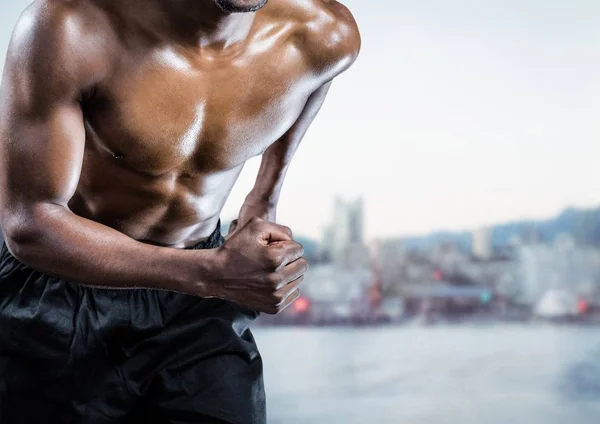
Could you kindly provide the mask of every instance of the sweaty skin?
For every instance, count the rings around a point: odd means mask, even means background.
[[[10,45],[0,92],[0,185],[1,223],[8,250],[23,263],[52,275],[84,284],[116,288],[146,287],[178,291],[205,297],[221,297],[266,313],[277,313],[298,297],[298,286],[307,267],[300,244],[294,242],[290,229],[273,223],[281,186],[295,150],[324,101],[332,79],[353,64],[360,47],[360,35],[349,10],[334,0],[270,0],[262,9],[251,13],[227,13],[212,0],[38,0],[20,17]],[[223,247],[211,250],[183,250],[208,237],[215,227],[224,204],[246,161],[262,154],[260,172]],[[239,6],[248,6],[252,0],[236,0]]]

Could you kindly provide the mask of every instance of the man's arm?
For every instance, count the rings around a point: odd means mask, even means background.
[[[300,116],[292,127],[277,141],[268,148],[263,155],[256,181],[254,187],[248,195],[245,200],[237,220],[232,223],[230,234],[246,223],[251,218],[256,216],[275,223],[276,215],[276,209],[284,180],[292,159],[300,143],[322,106],[331,85],[331,81],[322,86],[310,96]]]
[[[310,96],[300,117],[286,134],[265,151],[254,187],[246,198],[237,219],[232,223],[229,234],[233,233],[254,215],[275,223],[276,209],[284,179],[293,156],[306,132],[322,106],[329,90],[333,79],[345,71],[355,62],[361,47],[361,39],[358,27],[350,11],[342,4],[333,0],[322,0],[323,8],[317,18],[308,25],[303,25],[298,37],[299,49],[305,52],[308,72],[325,83]]]
[[[297,287],[307,267],[301,246],[292,241],[288,229],[256,219],[252,220],[234,237],[218,250],[183,250],[154,246],[139,242],[113,229],[74,214],[69,210],[68,202],[76,190],[82,166],[85,143],[85,131],[81,103],[84,94],[105,72],[111,55],[103,55],[100,38],[96,36],[86,38],[79,18],[65,2],[38,2],[38,9],[28,11],[16,28],[6,62],[0,97],[0,204],[2,208],[0,219],[7,247],[16,258],[35,269],[75,282],[102,287],[126,288],[143,287],[178,291],[201,296],[223,298],[263,312],[275,313],[283,309],[298,296]],[[65,9],[47,11],[64,5]]]
[[[83,161],[85,133],[81,104],[84,94],[106,70],[105,46],[88,44],[84,36],[72,41],[69,33],[78,30],[67,25],[77,25],[78,18],[69,9],[48,11],[49,6],[35,6],[26,12],[16,27],[6,61],[0,96],[0,138],[2,159],[0,177],[2,214],[1,219],[6,245],[14,256],[26,264],[44,272],[90,285],[121,288],[132,287],[150,287],[185,291],[192,260],[198,263],[195,272],[202,276],[201,263],[210,263],[209,252],[198,253],[194,258],[186,252],[140,243],[111,228],[73,214],[67,204],[77,187]]]

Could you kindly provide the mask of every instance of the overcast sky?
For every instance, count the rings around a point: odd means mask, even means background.
[[[600,205],[600,24],[600,3],[596,0],[382,0],[376,1],[346,0],[362,30],[363,50],[357,63],[334,83],[328,99],[301,146],[287,178],[279,209],[279,221],[306,235],[319,236],[332,211],[332,199],[336,192],[349,197],[366,196],[366,230],[369,237],[417,234],[440,229],[466,229],[508,220],[551,216],[567,206],[591,206]],[[0,4],[0,48],[3,57],[14,22],[28,0],[10,0]],[[259,161],[249,162],[222,215],[225,219],[234,217],[243,199],[253,183]]]

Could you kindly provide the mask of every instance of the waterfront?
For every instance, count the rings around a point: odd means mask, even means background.
[[[596,424],[600,418],[600,327],[577,327],[538,325],[488,325],[484,326],[441,326],[429,327],[407,326],[353,329],[344,327],[317,328],[259,327],[254,331],[264,359],[270,424],[442,424],[449,423],[472,424]]]

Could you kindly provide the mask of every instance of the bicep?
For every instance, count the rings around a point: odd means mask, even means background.
[[[0,170],[0,179],[3,209],[22,211],[37,203],[51,203],[65,205],[74,193],[78,182],[82,164],[85,139],[85,131],[79,99],[81,93],[77,66],[67,61],[49,46],[42,30],[37,33],[14,37],[7,56],[0,92],[0,144],[2,159]]]
[[[8,205],[17,202],[28,204],[38,202],[45,202],[65,205],[74,193],[78,182],[82,164],[85,136],[82,114],[78,104],[58,102],[42,115],[31,115],[19,109],[14,105],[8,104],[9,118],[2,117],[5,128],[2,134],[3,161],[4,165],[0,171],[5,184],[6,201]]]

